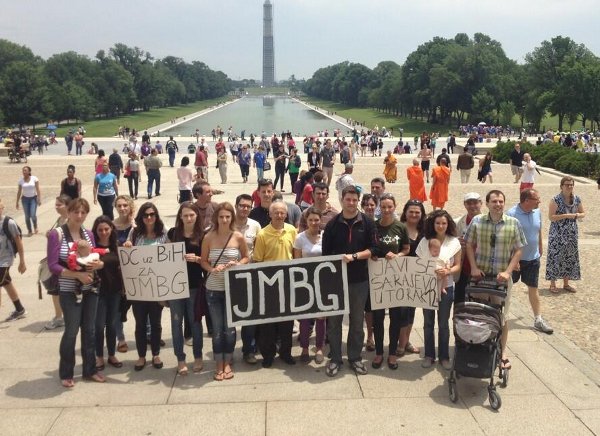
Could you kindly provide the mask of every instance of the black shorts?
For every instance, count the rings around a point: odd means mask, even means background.
[[[521,260],[519,263],[520,269],[519,271],[513,271],[512,276],[514,284],[520,280],[529,287],[538,288],[538,283],[540,266],[540,262],[539,258],[534,260],[528,261]]]
[[[12,280],[9,271],[10,267],[0,267],[0,287],[5,286],[11,284]]]
[[[428,160],[422,160],[421,163],[421,169],[424,171],[428,171],[430,167],[430,161]]]

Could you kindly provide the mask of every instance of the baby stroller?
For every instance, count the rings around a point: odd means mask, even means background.
[[[453,320],[455,347],[453,364],[448,381],[449,385],[449,397],[452,402],[459,400],[455,381],[461,376],[473,378],[490,378],[488,389],[489,402],[492,409],[497,410],[501,407],[501,400],[494,383],[494,374],[497,367],[502,387],[506,387],[508,382],[508,369],[503,369],[501,363],[501,338],[503,322],[503,314],[507,292],[506,284],[498,284],[495,278],[487,277],[477,282],[472,282],[466,287],[465,294],[466,302],[455,304]]]

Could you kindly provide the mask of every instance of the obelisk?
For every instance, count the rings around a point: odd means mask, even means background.
[[[275,70],[274,51],[273,28],[272,4],[271,4],[270,0],[265,0],[263,7],[263,75],[262,82],[264,87],[271,87],[275,85]]]

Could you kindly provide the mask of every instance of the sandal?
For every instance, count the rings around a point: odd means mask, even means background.
[[[405,352],[407,353],[416,354],[420,354],[420,349],[416,347],[412,344],[409,342],[408,342],[405,348]]]
[[[194,373],[198,373],[202,371],[203,367],[203,361],[200,357],[200,359],[196,359],[193,365],[193,371]]]
[[[572,293],[576,293],[577,292],[575,288],[574,288],[569,285],[565,285],[564,287],[563,285],[563,289],[568,292]]]
[[[501,359],[501,368],[504,370],[509,370],[513,367],[512,366],[509,359],[507,358],[505,359]]]
[[[223,372],[223,380],[229,380],[233,378],[234,378],[234,374],[232,370],[231,369],[228,371]]]
[[[62,386],[66,388],[70,388],[74,387],[75,384],[73,379],[65,379],[61,381]]]
[[[224,372],[222,371],[218,371],[213,375],[214,380],[219,381],[223,381],[224,377]]]
[[[114,357],[113,358],[112,356],[108,358],[108,364],[114,367],[115,368],[121,368],[123,365],[123,363]]]
[[[560,292],[557,289],[556,285],[552,284],[551,284],[549,288],[549,291],[554,294],[558,294]]]
[[[182,376],[187,376],[188,374],[188,368],[184,361],[180,365],[182,366],[178,366],[177,371],[177,375]]]
[[[89,380],[92,381],[99,383],[103,383],[107,381],[106,380],[103,374],[99,372],[96,373],[89,377],[85,377]]]
[[[370,352],[376,351],[375,350],[375,345],[373,339],[368,339],[366,345],[366,350]]]

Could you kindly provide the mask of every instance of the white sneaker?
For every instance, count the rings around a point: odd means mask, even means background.
[[[545,320],[541,317],[539,317],[534,323],[534,328],[539,331],[548,334],[552,334],[554,330],[553,329],[552,327],[547,324]]]
[[[47,330],[51,330],[55,329],[59,327],[63,327],[64,325],[64,320],[61,316],[60,318],[55,317],[53,318],[43,327]]]

